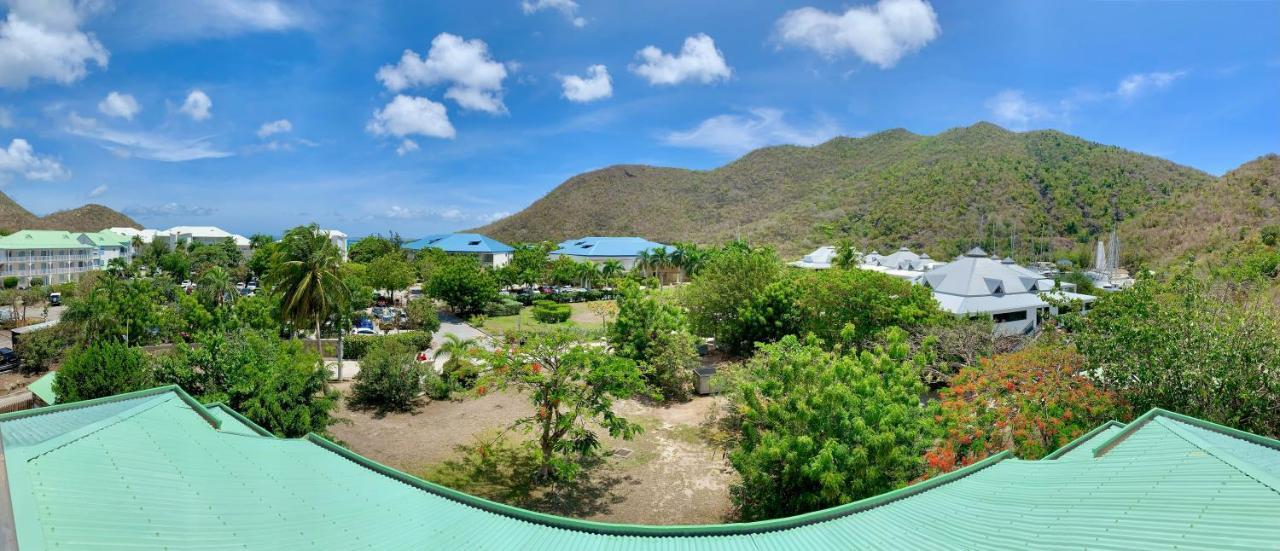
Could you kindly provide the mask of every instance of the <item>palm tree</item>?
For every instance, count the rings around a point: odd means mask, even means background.
[[[654,260],[653,255],[651,250],[642,250],[637,256],[632,269],[641,269],[642,275],[647,275],[653,264]]]
[[[604,262],[600,267],[600,274],[606,285],[613,286],[613,282],[626,270],[620,261],[611,259]]]
[[[664,284],[662,271],[671,266],[671,257],[666,249],[662,247],[654,247],[650,254],[650,263],[653,274],[659,278],[659,286]]]
[[[238,296],[230,274],[222,266],[213,266],[203,273],[197,283],[199,292],[216,307],[222,305],[229,297],[233,298]]]
[[[477,340],[470,338],[465,338],[453,333],[445,333],[443,341],[436,350],[436,356],[446,355],[447,359],[442,366],[443,373],[452,373],[467,366],[470,355],[477,345]]]
[[[320,339],[321,325],[324,319],[337,312],[349,301],[349,290],[340,278],[339,271],[341,259],[339,250],[316,225],[299,226],[286,233],[282,241],[282,248],[278,265],[268,272],[267,285],[281,298],[280,313],[282,318],[296,327],[308,322],[314,322],[317,349],[323,357],[323,348]]]

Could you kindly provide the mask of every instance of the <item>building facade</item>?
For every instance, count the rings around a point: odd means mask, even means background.
[[[19,287],[25,288],[31,285],[33,279],[47,284],[58,284],[78,280],[80,274],[100,268],[99,247],[83,234],[61,231],[39,230],[23,230],[0,238],[0,279],[17,277]]]

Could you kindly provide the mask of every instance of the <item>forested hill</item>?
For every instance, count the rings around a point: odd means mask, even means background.
[[[142,226],[126,215],[99,204],[89,204],[72,209],[55,212],[43,217],[36,216],[4,194],[0,191],[0,230],[11,232],[26,229],[59,230],[78,232],[98,231],[110,227],[128,227],[141,228]]]
[[[615,166],[574,176],[523,211],[476,230],[508,242],[555,240],[586,235],[637,235],[662,242],[718,242],[738,236],[774,246],[788,256],[846,237],[865,250],[924,246],[936,256],[953,254],[978,244],[1007,253],[1012,233],[1019,254],[1086,249],[1088,240],[1182,192],[1210,185],[1217,180],[1206,173],[1157,158],[1051,131],[1012,132],[987,122],[926,137],[899,128],[859,138],[836,138],[814,147],[780,146],[759,149],[710,172],[634,165]]]
[[[1244,240],[1257,237],[1262,227],[1280,224],[1280,156],[1269,154],[1239,166],[1211,184],[1184,193],[1168,203],[1148,210],[1121,225],[1119,232],[1129,260],[1159,268],[1192,257],[1198,258],[1203,262],[1213,262],[1230,253],[1230,248]]]

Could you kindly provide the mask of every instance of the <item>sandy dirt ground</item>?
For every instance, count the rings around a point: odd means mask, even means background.
[[[604,437],[605,447],[615,452],[604,465],[589,474],[598,494],[591,507],[573,515],[607,522],[658,524],[692,524],[724,522],[731,514],[729,487],[737,478],[721,451],[704,441],[700,428],[719,398],[700,397],[688,403],[663,407],[632,401],[619,402],[616,410],[646,430],[630,442]],[[390,414],[380,417],[368,412],[349,410],[344,404],[337,416],[345,421],[331,428],[332,434],[355,452],[416,475],[441,462],[457,456],[456,445],[473,443],[477,435],[491,435],[518,417],[530,414],[532,409],[521,395],[510,393],[496,393],[478,399],[429,403],[410,414]],[[336,385],[345,392],[350,383]]]

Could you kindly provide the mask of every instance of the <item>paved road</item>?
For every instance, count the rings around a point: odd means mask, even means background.
[[[433,335],[433,342],[430,350],[434,363],[437,372],[441,372],[445,358],[437,357],[434,352],[443,342],[446,334],[453,334],[465,339],[474,339],[479,342],[484,343],[488,341],[488,335],[481,331],[467,324],[461,319],[451,314],[442,311],[438,313],[441,323],[440,330]]]

